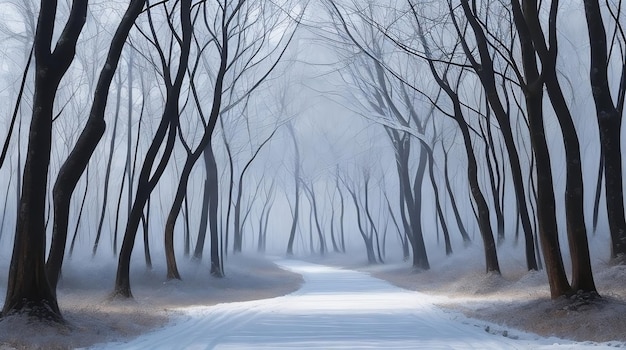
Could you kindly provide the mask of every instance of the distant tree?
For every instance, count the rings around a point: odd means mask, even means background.
[[[330,204],[330,209],[331,215],[329,227],[330,229],[331,242],[333,247],[333,252],[337,253],[341,252],[340,245],[337,239],[336,240],[335,227],[335,200],[334,196],[335,192],[335,188],[333,188],[332,196],[330,193],[327,193],[329,198],[328,197],[328,201]]]
[[[295,135],[293,124],[290,121],[287,125],[287,129],[293,142],[294,156],[294,175],[295,196],[292,211],[292,222],[288,241],[286,254],[289,256],[293,256],[293,247],[297,228],[300,209],[299,210],[300,202],[300,178],[301,166],[300,153],[298,145],[298,141]]]
[[[275,187],[276,181],[273,179],[269,188],[265,190],[265,197],[259,217],[258,239],[257,242],[257,251],[260,253],[265,253],[266,249],[268,228],[269,219],[272,207],[274,203],[275,197]]]
[[[441,145],[444,157],[444,181],[446,189],[450,202],[458,229],[461,236],[465,245],[471,244],[471,239],[463,222],[461,218],[459,210],[454,193],[450,180],[449,172],[449,168],[448,153],[449,151],[443,143],[442,139]]]
[[[242,212],[242,203],[244,187],[244,175],[265,145],[272,139],[278,129],[276,127],[272,132],[256,149],[249,160],[247,161],[239,175],[237,190],[237,196],[234,203],[234,228],[233,251],[234,253],[238,253],[242,251],[243,237],[243,228],[244,220],[241,216]]]
[[[116,141],[121,103],[122,82],[121,71],[118,70],[118,77],[116,81],[116,105],[110,143],[109,146],[109,153],[106,165],[105,174],[103,193],[102,205],[96,233],[96,237],[92,249],[92,256],[96,255],[100,240],[101,234],[103,229],[108,201],[110,178]],[[129,67],[128,69],[133,69]]]
[[[323,232],[321,223],[320,222],[320,214],[318,210],[318,205],[314,188],[313,184],[308,184],[302,180],[302,185],[308,195],[307,197],[311,205],[311,212],[315,225],[318,236],[319,248],[319,252],[320,256],[324,256],[327,251],[327,246],[325,236]]]
[[[427,112],[420,116],[415,107],[415,98],[411,96],[397,75],[389,74],[387,67],[395,61],[384,53],[385,47],[390,45],[385,35],[377,30],[374,17],[376,13],[374,4],[370,3],[356,11],[362,16],[362,23],[355,24],[344,17],[334,1],[329,1],[330,11],[336,22],[334,26],[339,38],[336,47],[341,47],[340,52],[353,62],[344,69],[348,72],[343,78],[348,84],[353,85],[356,93],[348,99],[358,110],[362,110],[361,114],[384,126],[395,153],[398,178],[402,222],[412,249],[413,265],[418,268],[426,269],[430,268],[424,241],[423,225],[421,216],[423,184],[426,173],[427,156],[430,146],[425,142],[420,142],[414,148],[412,136],[419,140],[424,138],[427,124],[431,119],[432,114]],[[418,165],[416,169],[411,166],[414,152],[419,154],[417,161]],[[435,198],[435,206],[440,208],[439,198]],[[345,44],[349,44],[348,48],[354,48],[357,52],[345,49]]]
[[[356,184],[352,181],[343,177],[342,176],[341,180],[344,186],[350,195],[355,208],[356,214],[357,227],[365,245],[367,255],[368,263],[373,264],[378,262],[376,255],[374,244],[374,230],[368,230],[366,223],[366,219],[362,219],[362,209],[358,198]]]

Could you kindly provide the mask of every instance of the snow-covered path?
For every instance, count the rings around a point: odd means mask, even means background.
[[[177,317],[169,326],[141,336],[128,343],[115,343],[101,344],[95,348],[118,349],[552,349],[609,348],[607,344],[575,343],[554,338],[547,339],[491,325],[488,333],[485,322],[472,320],[454,312],[445,312],[433,305],[431,296],[405,290],[363,273],[290,260],[279,260],[276,264],[302,275],[305,282],[297,292],[278,298],[183,309],[183,316]]]

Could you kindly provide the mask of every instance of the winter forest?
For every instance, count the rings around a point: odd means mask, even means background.
[[[125,339],[168,324],[170,308],[269,298],[290,294],[316,278],[296,261],[356,269],[409,290],[453,298],[476,286],[483,301],[433,302],[439,306],[502,325],[579,341],[626,341],[626,220],[621,136],[626,92],[626,16],[621,0],[534,1],[448,0],[164,0],[160,1],[0,0],[0,300],[3,304],[0,321],[0,347],[19,348],[72,348]],[[574,336],[583,321],[601,324],[587,336]],[[528,325],[501,318],[524,308]],[[90,327],[115,336],[78,339]],[[495,284],[507,290],[506,301],[484,291]],[[29,342],[44,324],[52,336]],[[510,309],[518,296],[527,302]],[[537,330],[539,318],[548,330]],[[151,306],[159,313],[144,315]]]

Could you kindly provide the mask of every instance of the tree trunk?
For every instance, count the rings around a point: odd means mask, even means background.
[[[604,164],[602,154],[600,154],[599,160],[597,180],[595,192],[594,202],[593,217],[592,221],[593,221],[593,232],[595,235],[597,228],[598,220],[601,195],[604,172]]]
[[[530,0],[523,3],[523,13],[536,52],[541,62],[543,80],[549,97],[562,131],[565,150],[566,168],[565,210],[566,216],[568,241],[572,263],[572,287],[575,291],[580,290],[595,293],[596,289],[593,280],[587,240],[583,206],[583,182],[579,141],[569,108],[567,104],[558,80],[556,64],[557,41],[556,17],[558,10],[558,3],[554,2],[550,4],[549,32],[550,48],[546,46],[542,25],[539,19],[536,1]]]
[[[173,84],[168,83],[164,110],[157,130],[145,157],[140,173],[134,202],[127,223],[118,262],[115,286],[113,295],[128,298],[132,297],[130,285],[130,259],[134,244],[136,235],[143,209],[151,193],[156,186],[165,169],[173,150],[178,122],[179,114],[179,98],[183,80],[187,70],[192,31],[191,14],[191,0],[180,0],[180,14],[182,29],[181,54],[180,52],[178,67]],[[153,173],[152,168],[166,135],[167,132],[167,140],[157,167]]]
[[[465,246],[471,245],[471,239],[469,236],[461,218],[453,191],[451,185],[449,177],[448,162],[448,152],[442,144],[444,155],[444,177],[446,190],[450,199],[451,204],[456,222],[458,227]]]
[[[537,270],[537,265],[534,250],[534,238],[526,204],[523,178],[517,150],[515,144],[510,124],[510,119],[503,106],[498,94],[495,82],[495,74],[491,57],[488,48],[487,39],[482,27],[470,8],[468,0],[462,0],[461,5],[469,24],[472,28],[481,60],[479,64],[474,59],[463,38],[461,43],[467,56],[480,80],[492,110],[500,127],[508,154],[516,197],[521,217],[522,226],[524,230],[525,238],[525,249],[528,270]],[[462,34],[457,26],[457,31],[461,36]]]
[[[52,287],[56,288],[65,252],[70,201],[76,186],[105,131],[105,122],[104,117],[109,89],[120,59],[121,53],[129,33],[134,24],[135,20],[144,6],[145,0],[133,0],[129,5],[113,37],[107,56],[105,64],[102,69],[97,83],[88,120],[74,147],[60,169],[53,188],[54,212],[54,222],[49,256],[46,265],[46,271]]]
[[[355,191],[351,189],[345,184],[352,198],[354,203],[357,216],[357,225],[360,233],[365,245],[368,261],[368,263],[373,264],[377,263],[376,257],[373,246],[371,237],[367,234],[364,228],[362,223],[360,209]]]
[[[113,126],[111,140],[109,147],[109,153],[105,173],[105,178],[103,187],[103,197],[100,217],[96,234],[96,236],[92,250],[92,257],[96,255],[101,235],[105,217],[108,199],[110,177],[115,145],[121,100],[121,91],[122,89],[121,74],[118,73],[116,100],[116,109]],[[128,67],[129,70],[133,68]],[[128,89],[132,91],[132,88]]]
[[[217,166],[211,143],[207,145],[208,151],[205,149],[204,155],[207,166],[207,177],[209,196],[210,196],[208,205],[209,215],[210,251],[210,259],[211,263],[210,274],[215,277],[223,277],[223,266],[221,258],[219,233],[217,225],[218,217],[219,191],[219,186]]]
[[[421,142],[422,150],[426,152],[428,157],[429,171],[429,176],[431,184],[432,185],[435,197],[435,204],[438,217],[443,231],[446,255],[451,255],[453,252],[451,245],[450,237],[448,229],[444,215],[441,207],[441,203],[439,197],[438,187],[436,181],[434,173],[434,159],[431,148],[424,142]]]
[[[467,174],[471,193],[477,208],[477,215],[479,229],[483,243],[487,273],[493,272],[500,273],[496,247],[491,227],[488,205],[480,188],[478,178],[478,169],[469,128],[464,119],[460,101],[458,95],[450,86],[448,81],[444,80],[437,70],[432,59],[429,47],[419,22],[418,23],[418,34],[425,48],[427,61],[432,75],[436,82],[443,90],[450,99],[453,106],[453,111],[452,118],[456,121],[462,136],[468,164]]]
[[[319,251],[321,256],[324,256],[327,250],[326,243],[322,230],[319,220],[319,217],[317,208],[317,204],[314,192],[312,186],[310,187],[303,183],[305,189],[308,191],[311,200],[312,210],[314,221],[318,235],[319,243]]]
[[[344,254],[346,251],[345,244],[344,223],[344,210],[345,210],[343,193],[342,193],[340,188],[339,186],[338,177],[336,180],[336,186],[339,193],[340,199],[340,216],[339,220],[340,224],[340,240],[341,250]]]
[[[54,102],[59,84],[74,58],[76,43],[85,22],[87,7],[87,0],[77,0],[73,2],[68,19],[55,48],[51,52],[51,45],[56,16],[57,0],[42,1],[34,42],[35,62],[36,68],[32,118],[30,128],[27,153],[25,162],[14,244],[7,285],[7,290],[2,316],[19,313],[57,321],[63,321],[58,305],[55,291],[50,285],[47,278],[44,264],[46,243],[45,220],[45,208],[47,189],[47,181],[50,159]]]
[[[294,174],[295,196],[295,201],[293,213],[293,218],[288,241],[286,256],[293,256],[293,247],[298,221],[299,210],[299,206],[300,198],[299,200],[300,190],[300,157],[298,145],[297,140],[295,136],[295,132],[292,124],[288,124],[287,127],[292,139],[294,146]]]
[[[77,217],[71,242],[69,250],[69,256],[72,257],[75,245],[75,244],[79,231],[80,224],[84,210],[84,208],[87,197],[89,186],[89,167],[87,167],[85,175],[85,188],[81,202],[79,212]],[[52,287],[52,281],[51,284]]]
[[[621,148],[621,133],[622,115],[617,109],[613,102],[609,85],[607,43],[606,33],[598,0],[584,0],[584,5],[590,42],[591,56],[590,79],[595,104],[600,135],[601,153],[604,164],[605,192],[607,211],[612,243],[611,250],[611,258],[618,263],[626,264],[626,219],[624,214],[623,191],[623,178]]]
[[[409,219],[411,223],[413,252],[413,267],[419,268],[425,270],[431,269],[428,259],[423,237],[421,211],[422,205],[422,189],[427,160],[427,155],[425,151],[420,151],[418,167],[414,180],[413,189],[413,210],[409,212]]]
[[[545,260],[551,295],[552,299],[571,293],[571,288],[568,282],[563,263],[560,248],[556,215],[553,181],[549,151],[545,135],[543,120],[543,84],[537,67],[535,51],[519,5],[513,3],[513,11],[521,48],[524,72],[526,81],[519,82],[523,85],[532,146],[536,161],[537,187],[537,215],[539,226],[540,239]]]
[[[500,201],[499,175],[497,158],[495,156],[495,152],[492,151],[495,146],[493,137],[488,138],[484,131],[481,123],[480,132],[481,130],[481,137],[485,144],[484,154],[487,165],[488,177],[491,190],[494,214],[496,217],[496,222],[497,244],[500,245],[504,243],[505,236],[504,231],[505,222],[501,204]],[[488,105],[488,101],[486,101],[487,105],[486,112],[487,126],[490,130],[490,110]],[[488,136],[491,136],[490,131]]]

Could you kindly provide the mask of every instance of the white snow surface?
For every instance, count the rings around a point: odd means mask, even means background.
[[[298,261],[281,259],[274,261],[281,267],[302,275],[305,281],[301,289],[289,295],[270,299],[181,308],[179,316],[175,316],[167,326],[126,342],[97,344],[90,349],[456,349],[551,349],[614,348],[611,343],[575,342],[554,338],[545,338],[481,321],[468,318],[457,312],[445,311],[434,305],[438,297],[402,289],[364,273]]]

